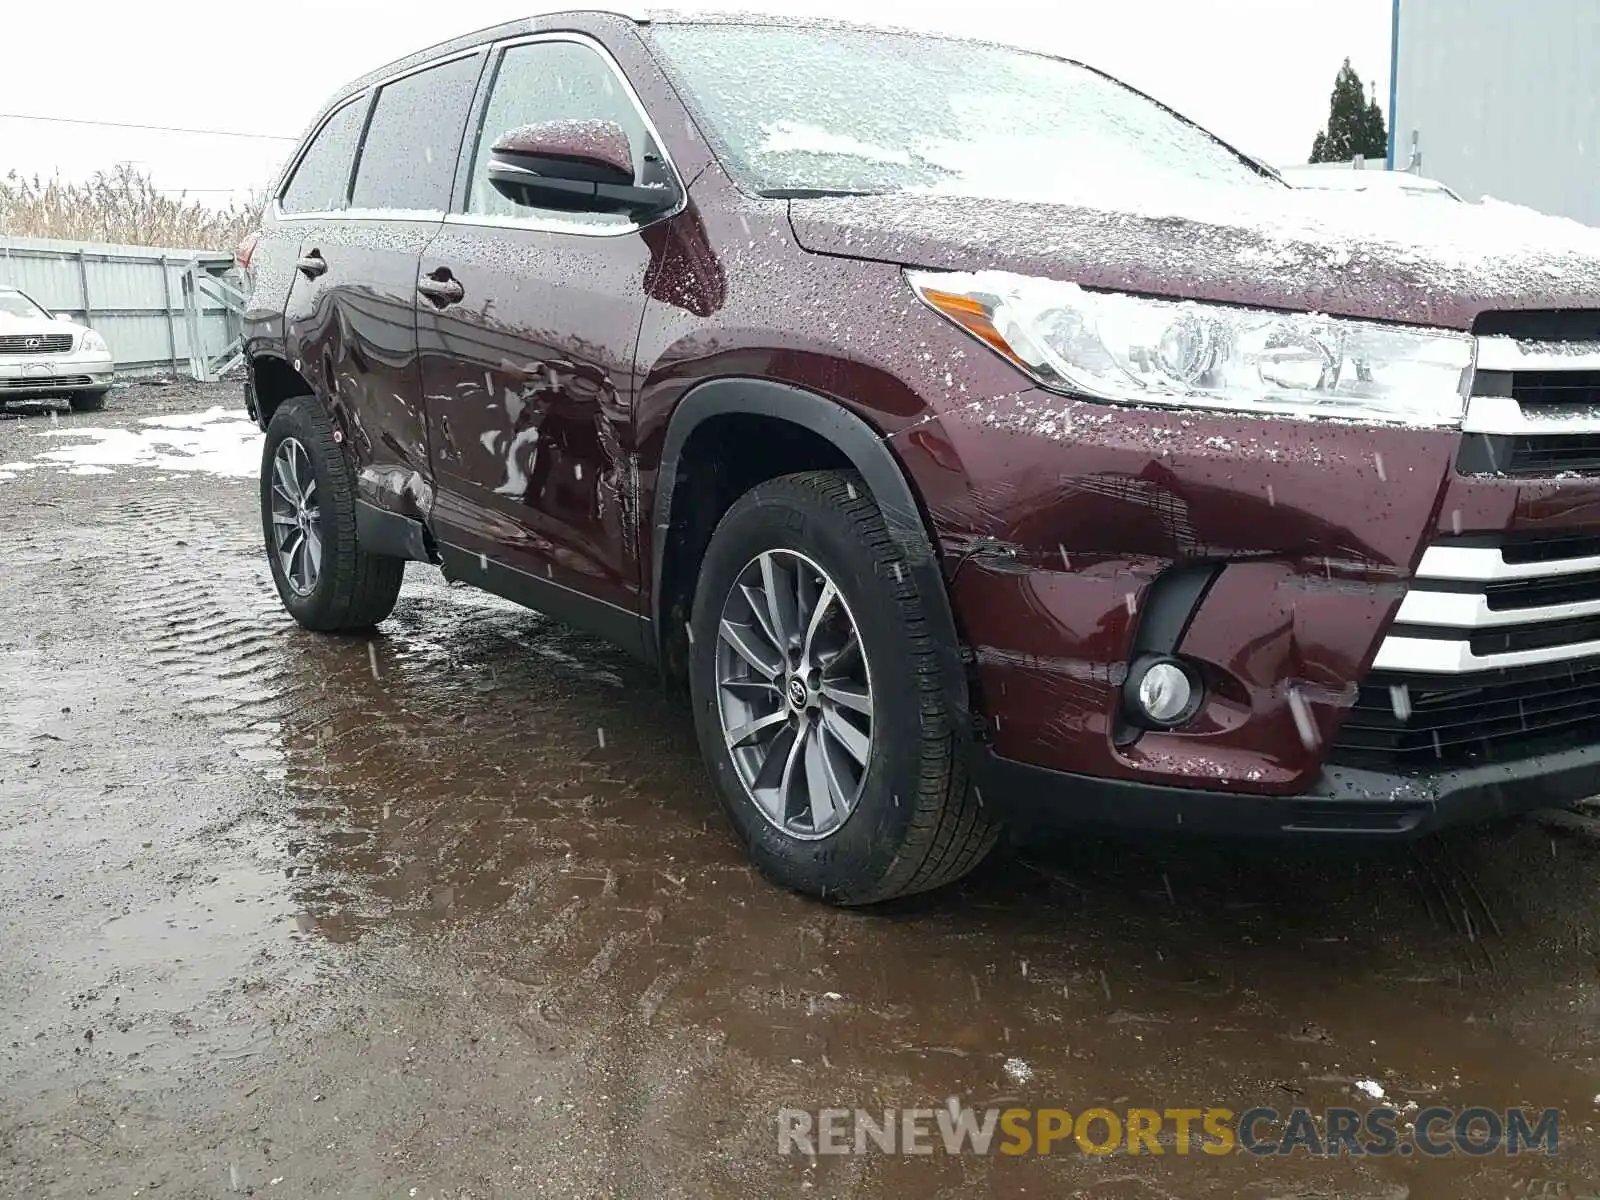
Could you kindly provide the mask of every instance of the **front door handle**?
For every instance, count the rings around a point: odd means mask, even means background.
[[[440,268],[418,280],[417,290],[440,308],[459,302],[464,298],[464,288],[460,281],[454,278],[448,268]]]
[[[307,278],[314,279],[319,277],[327,272],[328,267],[326,262],[319,250],[314,249],[298,260],[297,267]]]

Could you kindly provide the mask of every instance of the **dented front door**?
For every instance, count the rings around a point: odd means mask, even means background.
[[[636,463],[631,414],[634,351],[645,301],[644,280],[651,255],[640,233],[602,236],[535,230],[454,217],[422,255],[418,326],[424,390],[437,489],[432,521],[439,541],[522,574],[580,592],[631,612],[638,612]]]

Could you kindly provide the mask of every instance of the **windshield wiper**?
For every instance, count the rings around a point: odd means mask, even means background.
[[[779,187],[759,190],[757,194],[764,198],[785,199],[806,199],[840,197],[880,196],[889,193],[882,191],[805,187]]]

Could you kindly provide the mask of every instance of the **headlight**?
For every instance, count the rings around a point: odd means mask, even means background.
[[[82,337],[81,348],[86,351],[103,352],[109,352],[109,347],[103,337],[93,330],[87,330]]]
[[[1091,292],[1069,284],[1004,272],[948,273],[908,271],[907,278],[924,302],[1007,358],[1045,387],[1104,401],[1299,417],[1326,417],[1432,426],[1459,425],[1470,388],[1475,340],[1462,333],[1220,305],[1147,299],[1118,293]]]

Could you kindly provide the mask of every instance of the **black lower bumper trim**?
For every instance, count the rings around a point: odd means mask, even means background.
[[[358,498],[355,503],[358,543],[365,553],[426,562],[437,560],[428,547],[424,527],[420,521],[382,509],[365,500]]]
[[[1402,774],[1329,766],[1312,789],[1299,795],[1273,796],[1194,789],[1066,773],[1003,759],[979,748],[972,770],[986,806],[1018,826],[1083,826],[1245,836],[1360,836],[1395,838],[1419,835],[1439,828],[1515,815],[1532,809],[1569,804],[1600,793],[1600,746],[1589,746],[1524,761],[1425,774]]]

